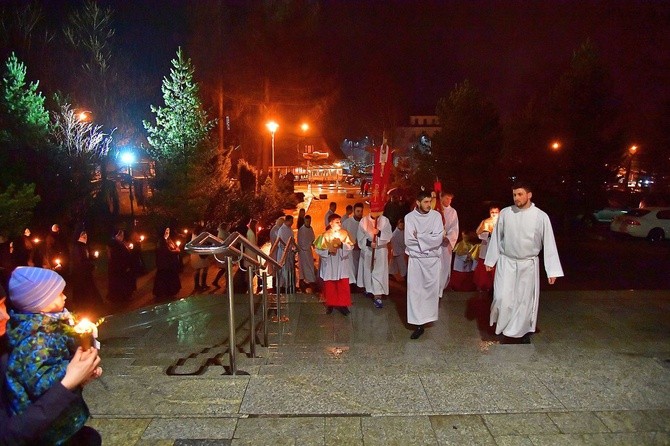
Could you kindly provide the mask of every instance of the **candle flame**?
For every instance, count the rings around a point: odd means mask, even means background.
[[[98,322],[98,324],[92,322],[86,318],[83,318],[73,327],[75,332],[80,334],[91,333],[95,339],[98,337],[98,331],[97,326],[102,320]]]
[[[99,251],[95,250],[97,251],[94,251],[94,257],[97,258],[99,257]]]
[[[143,242],[145,238],[145,237],[144,235],[140,235],[140,242]]]

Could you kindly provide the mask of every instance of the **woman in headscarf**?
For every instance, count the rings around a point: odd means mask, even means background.
[[[155,252],[156,258],[156,274],[153,289],[153,293],[156,299],[166,299],[177,295],[181,287],[179,275],[180,263],[180,249],[170,237],[170,228],[165,226],[160,233]]]

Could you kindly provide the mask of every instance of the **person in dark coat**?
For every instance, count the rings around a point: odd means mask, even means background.
[[[136,288],[136,284],[135,273],[133,268],[132,255],[124,240],[125,234],[123,230],[119,230],[115,235],[108,245],[108,292],[107,299],[112,302],[116,303],[130,300]]]
[[[156,274],[153,289],[153,293],[156,299],[166,299],[177,295],[181,287],[179,272],[181,262],[180,257],[180,249],[170,237],[170,228],[166,226],[160,234],[160,237],[157,243],[155,254],[156,258]]]
[[[96,286],[93,276],[95,265],[93,257],[89,251],[87,243],[88,240],[86,231],[81,231],[77,240],[73,246],[70,265],[70,278],[69,283],[72,287],[72,300],[75,307],[78,311],[99,311],[103,305],[102,299],[99,291]]]

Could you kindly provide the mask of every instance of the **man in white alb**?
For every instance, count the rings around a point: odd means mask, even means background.
[[[539,272],[540,264],[538,254],[544,249],[544,262],[549,284],[554,284],[557,277],[564,276],[559,258],[552,227],[548,216],[531,202],[532,192],[527,184],[518,183],[513,186],[514,206],[504,208],[500,213],[489,242],[484,266],[490,271],[495,265],[494,294],[490,317],[490,325],[496,324],[496,334],[503,334],[508,337],[521,338],[523,343],[530,343],[530,335],[536,328],[540,291]]]
[[[360,255],[361,250],[356,241],[359,224],[362,219],[364,206],[362,202],[357,202],[353,207],[353,216],[342,221],[342,226],[347,232],[350,238],[354,243],[354,247],[350,254],[347,258],[351,265],[351,275],[349,278],[349,283],[354,286],[356,286],[359,263]]]
[[[328,228],[329,224],[329,220],[330,216],[334,214],[336,211],[337,207],[337,203],[335,202],[330,202],[328,211],[326,213],[324,219],[324,225],[326,229]]]
[[[431,194],[422,190],[416,197],[417,208],[405,216],[405,238],[406,252],[409,257],[407,279],[407,322],[416,326],[410,339],[418,339],[424,332],[424,324],[438,320],[439,294],[441,290],[440,272],[441,268],[441,247],[445,238],[444,227],[440,213],[431,209]]]
[[[444,229],[446,237],[442,245],[441,260],[441,268],[440,275],[441,287],[438,291],[440,298],[444,289],[448,286],[452,267],[452,257],[453,249],[459,237],[459,224],[457,212],[451,205],[454,194],[446,191],[441,193],[441,197],[442,211],[444,219]]]

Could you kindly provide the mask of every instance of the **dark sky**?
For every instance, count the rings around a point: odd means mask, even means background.
[[[322,27],[318,42],[333,60],[329,68],[335,70],[341,83],[341,101],[364,101],[375,82],[375,70],[385,70],[399,88],[388,93],[397,99],[404,114],[432,113],[439,98],[447,95],[456,83],[469,79],[492,99],[505,118],[524,106],[532,95],[546,93],[568,66],[572,52],[589,37],[595,43],[612,77],[613,88],[622,108],[631,115],[652,113],[670,97],[670,1],[393,1],[321,1]],[[173,0],[136,1],[108,1],[117,11],[118,42],[130,52],[130,57],[156,79],[156,92],[178,45],[187,45],[190,31],[187,11],[193,3]],[[237,5],[249,2],[228,2]]]

